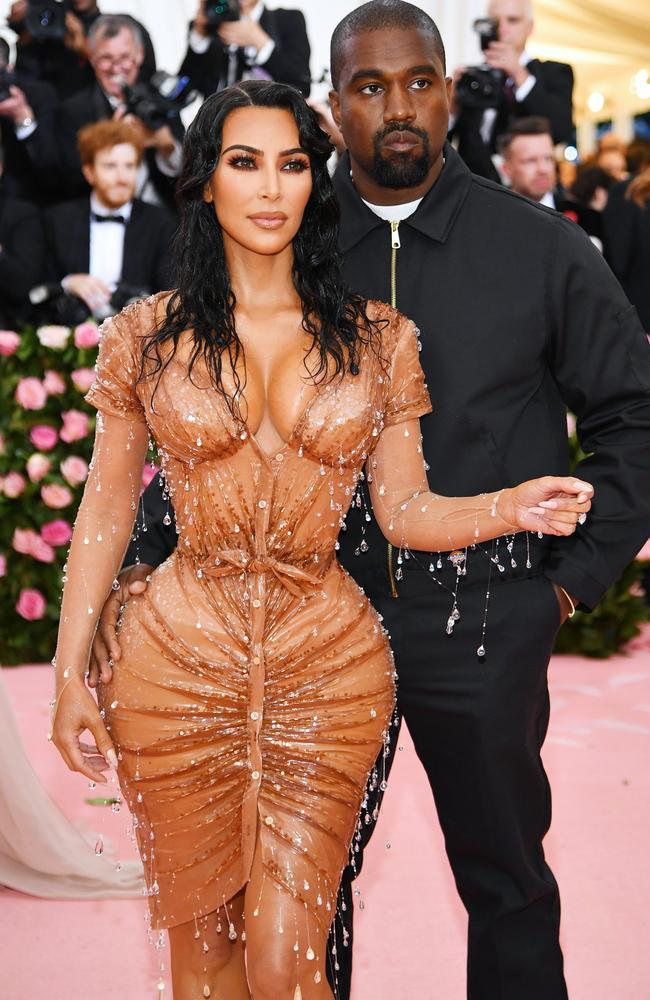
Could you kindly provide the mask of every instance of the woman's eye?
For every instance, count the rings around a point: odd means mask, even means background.
[[[380,92],[382,88],[378,84],[369,84],[362,88],[360,92],[365,94],[374,95]]]
[[[287,172],[302,172],[309,169],[309,165],[307,161],[300,159],[295,159],[286,162],[283,166],[282,169]]]
[[[232,158],[229,162],[232,167],[243,169],[254,169],[256,165],[253,157],[240,155]]]

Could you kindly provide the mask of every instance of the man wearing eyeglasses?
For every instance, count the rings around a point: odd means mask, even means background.
[[[83,195],[89,191],[81,170],[77,148],[77,132],[86,125],[106,118],[125,119],[124,88],[136,84],[144,57],[143,40],[138,28],[129,17],[121,15],[106,15],[97,19],[91,26],[88,37],[89,61],[94,73],[94,82],[61,104],[59,132],[60,158],[63,173],[62,184],[67,196]],[[156,130],[148,129],[141,120],[130,114],[129,121],[141,128],[146,149],[138,178],[136,194],[140,199],[155,204],[167,204],[172,208],[174,183],[180,168],[183,126],[177,113],[169,122]]]

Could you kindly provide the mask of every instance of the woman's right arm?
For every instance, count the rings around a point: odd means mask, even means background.
[[[116,764],[115,752],[94,699],[84,683],[90,649],[101,610],[119,571],[131,534],[138,503],[143,466],[148,446],[148,431],[145,422],[99,412],[94,450],[88,479],[77,517],[67,565],[55,662],[55,695],[51,738],[70,769],[79,771],[94,780],[104,781],[101,771],[105,766],[92,749],[90,758],[84,756],[79,737],[87,728],[94,737],[96,750],[111,766]]]

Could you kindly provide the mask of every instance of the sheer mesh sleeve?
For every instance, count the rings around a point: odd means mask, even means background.
[[[143,407],[136,393],[136,384],[139,368],[137,356],[138,313],[130,306],[123,314],[104,324],[97,368],[97,380],[85,398],[99,408],[92,461],[84,493],[77,516],[67,565],[56,658],[58,687],[64,678],[85,672],[97,620],[121,565],[131,535],[139,497],[142,472],[148,444],[148,433]]]
[[[132,420],[144,420],[143,407],[137,393],[137,381],[140,368],[140,361],[137,351],[138,332],[141,326],[142,304],[129,307],[118,315],[105,321],[100,328],[100,348],[95,370],[96,378],[85,398],[88,403],[107,414]]]
[[[385,427],[423,416],[433,410],[419,358],[419,343],[417,337],[418,332],[414,324],[399,315],[397,337],[393,345],[389,345],[391,352],[390,377],[387,383],[387,392],[385,404],[384,423]]]

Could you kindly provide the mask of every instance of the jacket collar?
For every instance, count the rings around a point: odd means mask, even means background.
[[[471,173],[448,142],[444,148],[445,164],[437,181],[425,196],[417,209],[402,225],[408,225],[425,236],[439,243],[445,243],[471,186]],[[340,246],[343,253],[347,252],[373,230],[387,224],[367,207],[357,192],[350,176],[350,159],[346,151],[337,169],[334,178],[334,186],[341,207]]]

